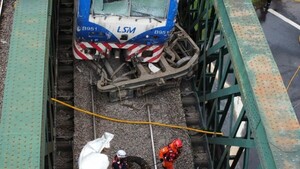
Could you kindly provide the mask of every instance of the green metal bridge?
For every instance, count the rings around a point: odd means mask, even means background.
[[[300,167],[300,127],[282,79],[265,38],[250,0],[191,0],[180,2],[180,23],[200,47],[201,51],[197,74],[193,80],[193,86],[205,125],[204,129],[224,133],[224,136],[207,136],[210,150],[210,168],[250,168],[250,151],[256,151],[260,162],[260,168],[271,169],[295,169]],[[16,169],[53,168],[54,145],[53,140],[53,107],[50,99],[53,94],[54,39],[54,35],[51,31],[54,27],[53,21],[55,17],[52,9],[53,1],[49,0],[40,1],[32,0],[17,0],[16,5],[10,47],[0,127],[0,169]]]

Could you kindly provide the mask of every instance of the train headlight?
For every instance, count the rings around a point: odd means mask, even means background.
[[[89,37],[94,38],[99,38],[104,36],[106,35],[102,32],[89,32],[88,35]]]
[[[94,55],[96,54],[96,49],[92,48],[86,48],[84,51],[85,54]]]
[[[126,34],[122,34],[120,38],[120,40],[128,40],[128,35]]]
[[[145,57],[143,58],[148,57],[152,57],[153,55],[153,51],[150,51],[146,50],[142,52],[142,57]]]

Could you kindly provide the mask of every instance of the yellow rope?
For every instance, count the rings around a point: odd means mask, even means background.
[[[296,71],[292,77],[288,84],[287,89],[288,90],[292,82],[300,69],[300,67],[299,65]]]
[[[138,121],[124,120],[123,120],[112,118],[98,114],[85,110],[82,109],[71,105],[59,100],[55,99],[56,98],[51,98],[52,101],[56,102],[65,106],[73,109],[86,114],[90,115],[107,120],[120,123],[134,124],[145,125],[150,125],[148,124],[159,126],[173,128],[179,129],[183,129],[197,132],[206,134],[223,135],[223,133],[219,132],[206,131],[204,130],[196,129],[183,126],[179,126],[175,125],[166,124],[155,122]]]

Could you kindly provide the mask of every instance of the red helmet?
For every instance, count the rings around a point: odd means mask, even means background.
[[[176,148],[182,148],[183,144],[181,140],[177,138],[178,139],[173,140],[172,144],[173,143],[174,144]]]

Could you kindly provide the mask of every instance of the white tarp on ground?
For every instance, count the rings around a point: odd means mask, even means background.
[[[102,136],[102,137],[89,142],[84,146],[80,154],[79,159],[79,169],[107,169],[109,165],[109,160],[107,155],[101,153],[101,151],[105,148],[110,148],[110,141],[113,139],[114,135],[110,133],[106,132]]]

